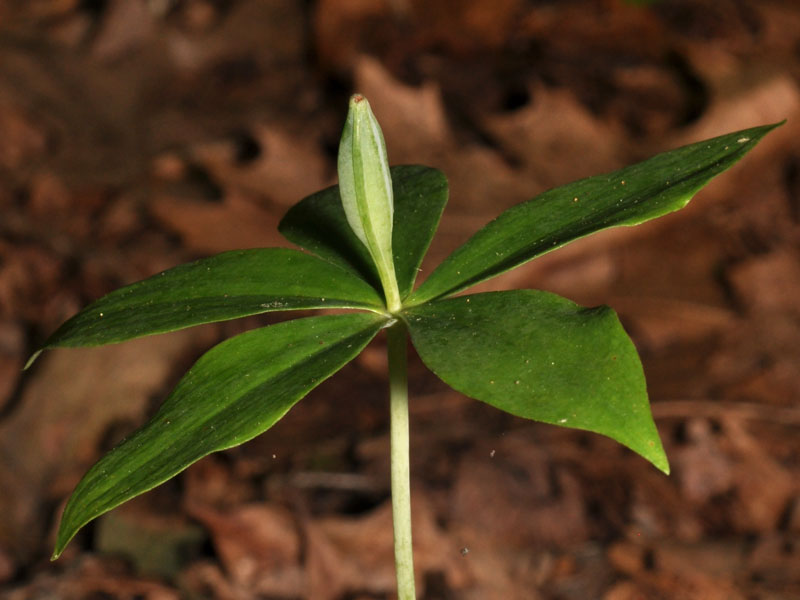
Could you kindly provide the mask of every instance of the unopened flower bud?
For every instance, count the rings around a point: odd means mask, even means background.
[[[391,310],[399,308],[400,301],[394,269],[392,249],[393,199],[392,184],[384,139],[379,125],[365,97],[357,94],[351,97],[347,119],[340,142],[338,160],[339,188],[344,210],[350,227],[367,248],[375,263],[386,295],[387,304]]]

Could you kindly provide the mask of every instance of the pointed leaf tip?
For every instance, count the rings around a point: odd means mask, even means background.
[[[53,558],[57,558],[79,530],[98,516],[164,482],[207,454],[239,445],[270,428],[300,399],[360,353],[385,323],[385,316],[357,312],[338,315],[327,315],[293,320],[246,332],[222,342],[204,354],[184,376],[153,418],[98,461],[81,480],[64,508],[59,527]]]
[[[44,350],[40,348],[33,353],[29,358],[23,367],[23,371],[28,370],[34,363]]]
[[[671,469],[666,455],[662,449],[663,460],[661,459],[655,460],[651,460],[652,464],[658,468],[662,472],[666,475],[670,475]]]
[[[519,266],[530,260],[590,234],[610,227],[636,225],[683,208],[708,182],[734,165],[768,133],[783,123],[777,123],[734,132],[672,150],[614,172],[590,177],[555,188],[508,209],[473,235],[470,239],[443,261],[412,295],[407,304],[417,304],[433,299],[451,295]]]
[[[478,294],[431,302],[404,310],[412,341],[423,362],[441,379],[456,390],[517,416],[555,425],[591,431],[607,436],[628,447],[665,473],[669,473],[669,466],[650,410],[642,366],[635,348],[612,309],[606,307],[584,308],[568,300],[547,292],[529,290],[514,290]]]

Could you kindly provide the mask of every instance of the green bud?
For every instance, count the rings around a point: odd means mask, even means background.
[[[400,302],[394,268],[392,252],[393,198],[392,184],[384,139],[379,125],[365,97],[357,94],[351,97],[347,119],[340,142],[338,160],[339,187],[344,210],[350,227],[367,248],[375,263],[384,289],[389,310],[399,310]]]

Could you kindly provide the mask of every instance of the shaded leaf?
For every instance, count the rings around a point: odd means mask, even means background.
[[[744,130],[690,145],[661,154],[642,162],[611,173],[588,178],[553,189],[507,210],[483,228],[442,262],[409,299],[409,304],[417,304],[435,298],[453,294],[518,266],[533,258],[597,231],[614,226],[635,225],[680,209],[715,176],[728,169],[746,154],[767,133],[779,124]]]
[[[405,165],[391,167],[394,198],[393,247],[396,275],[401,296],[407,295],[413,287],[417,272],[435,231],[448,197],[447,181],[442,171],[424,166]],[[356,236],[348,224],[339,194],[338,186],[332,186],[302,200],[288,211],[279,226],[280,232],[292,242],[325,259],[356,273],[380,290],[380,281],[367,249]]]
[[[42,348],[90,346],[119,342],[143,336],[171,331],[195,325],[272,311],[317,308],[360,308],[379,310],[383,307],[382,299],[371,286],[351,273],[311,255],[292,249],[269,248],[232,251],[179,266],[117,290],[96,301],[66,322],[45,343]]]
[[[404,310],[413,343],[424,363],[445,382],[458,391],[515,415],[548,423],[592,431],[612,438],[643,456],[664,472],[668,472],[669,467],[650,412],[643,372],[636,349],[609,307],[584,308],[554,294],[529,290],[478,294],[439,301]]]
[[[150,421],[106,455],[88,471],[71,496],[62,516],[54,556],[58,556],[77,531],[92,519],[167,480],[207,454],[241,444],[270,428],[301,398],[357,355],[384,324],[385,318],[373,314],[356,313],[299,319],[247,332],[217,345],[196,362]]]
[[[395,261],[395,267],[400,293],[403,298],[411,292],[420,266],[438,226],[439,221],[448,199],[448,184],[445,176],[440,170],[419,166],[405,166],[392,168],[395,203],[395,211],[393,235],[393,250]]]

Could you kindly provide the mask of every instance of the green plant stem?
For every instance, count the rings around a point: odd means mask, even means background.
[[[411,527],[409,442],[408,394],[407,375],[407,332],[405,324],[401,321],[396,321],[388,330],[388,356],[390,387],[391,484],[394,537],[394,546],[398,594],[398,600],[416,600],[415,589]]]
[[[402,305],[398,286],[395,273],[392,266],[392,270],[386,274],[381,273],[379,274],[386,299],[386,306],[390,313],[396,313],[401,309]]]

